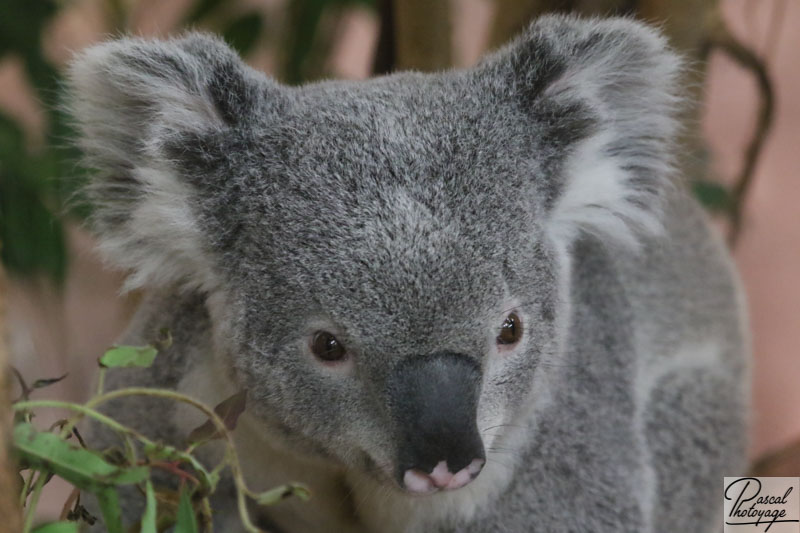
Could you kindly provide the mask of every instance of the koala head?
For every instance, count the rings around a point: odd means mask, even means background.
[[[639,235],[659,229],[659,199],[669,183],[678,61],[655,32],[633,21],[546,17],[473,69],[432,74],[401,73],[364,82],[330,81],[298,87],[283,86],[244,65],[224,43],[208,35],[193,34],[167,41],[124,39],[92,47],[74,61],[70,73],[72,104],[88,164],[98,170],[87,190],[96,208],[93,223],[106,259],[130,272],[127,287],[178,288],[208,293],[220,347],[235,380],[250,391],[250,410],[294,446],[407,491],[421,493],[460,487],[478,475],[493,445],[535,400],[535,375],[558,354],[568,319],[570,246],[580,234],[621,250],[635,248]]]

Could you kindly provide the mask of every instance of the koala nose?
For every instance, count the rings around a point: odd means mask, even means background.
[[[471,481],[480,473],[485,461],[483,443],[477,428],[477,407],[481,378],[480,364],[464,354],[442,352],[426,356],[413,357],[403,361],[394,369],[389,379],[389,400],[398,438],[397,479],[401,486],[410,492],[420,494],[432,492],[438,489],[458,489]]]
[[[471,482],[480,472],[483,467],[485,461],[482,459],[473,459],[470,464],[454,473],[450,472],[446,461],[442,460],[435,466],[432,472],[426,473],[417,469],[409,469],[405,471],[403,480],[405,488],[411,492],[422,494],[431,492],[437,489],[443,489],[447,490],[460,488]]]

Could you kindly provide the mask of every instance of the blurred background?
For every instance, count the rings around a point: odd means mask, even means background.
[[[686,116],[687,126],[681,155],[687,183],[715,219],[715,224],[730,245],[748,295],[754,345],[751,456],[772,474],[800,475],[800,436],[800,175],[800,0],[317,0],[0,0],[0,239],[5,277],[5,330],[12,364],[30,381],[69,374],[66,379],[36,395],[82,400],[90,390],[97,358],[123,330],[138,301],[137,293],[119,296],[122,273],[105,269],[92,251],[92,238],[81,228],[89,209],[74,195],[84,173],[70,144],[70,122],[59,110],[61,75],[71,55],[92,43],[124,33],[164,37],[190,27],[220,33],[253,66],[291,85],[328,77],[357,79],[405,68],[430,70],[473,65],[484,52],[503,44],[537,14],[549,11],[633,15],[660,25],[678,49],[692,60],[685,87],[697,104]],[[59,485],[53,482],[45,511],[55,514],[60,510]]]

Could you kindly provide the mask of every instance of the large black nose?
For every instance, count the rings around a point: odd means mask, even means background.
[[[479,363],[466,355],[448,352],[431,355],[414,357],[402,361],[392,372],[388,381],[389,403],[399,439],[397,471],[398,480],[407,490],[418,493],[431,492],[437,489],[456,489],[466,484],[477,476],[485,462],[485,452],[477,427],[476,417],[481,375]]]

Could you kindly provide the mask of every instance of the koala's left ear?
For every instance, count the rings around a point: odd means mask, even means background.
[[[166,41],[126,38],[93,46],[76,57],[70,67],[68,79],[70,110],[77,123],[80,144],[89,166],[97,169],[86,189],[94,208],[92,226],[98,237],[100,250],[109,262],[130,272],[126,289],[148,285],[182,284],[209,289],[216,285],[214,250],[226,228],[236,227],[235,221],[220,219],[238,211],[234,204],[238,185],[229,169],[233,157],[246,157],[248,136],[267,122],[281,92],[276,83],[246,66],[224,42],[211,36],[197,33]]]
[[[547,212],[549,233],[558,246],[567,247],[581,231],[590,233],[605,241],[636,248],[641,233],[659,233],[662,195],[673,181],[672,156],[678,124],[676,118],[681,102],[676,92],[681,63],[680,58],[670,51],[665,38],[652,28],[628,18],[582,19],[569,16],[547,16],[539,19],[514,41],[488,59],[483,66],[493,78],[501,80],[503,98],[511,98],[530,127],[532,157],[538,158],[541,175],[533,176],[543,209]]]

